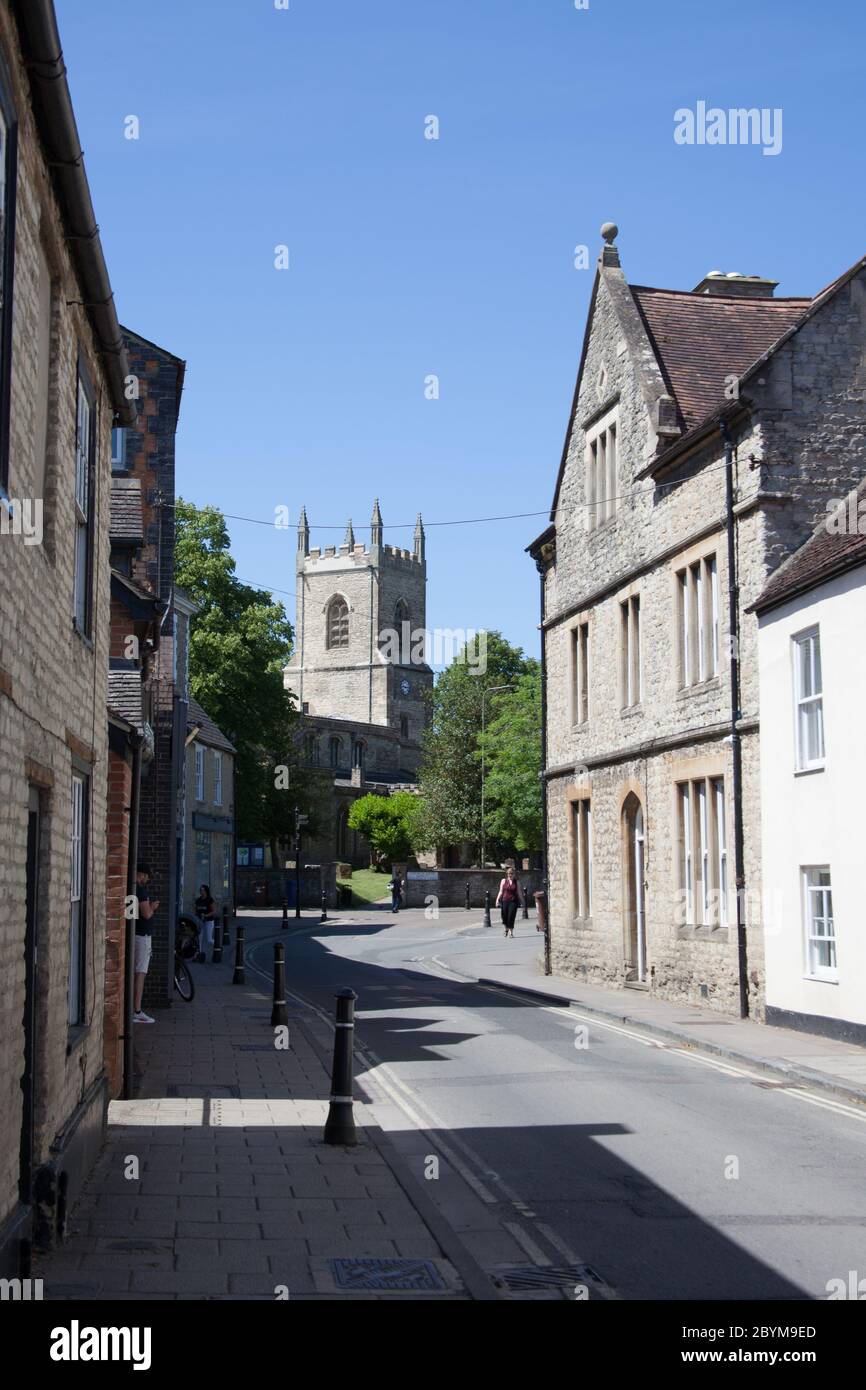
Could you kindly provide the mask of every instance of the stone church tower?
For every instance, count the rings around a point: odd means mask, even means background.
[[[306,756],[313,765],[333,768],[336,780],[373,790],[376,784],[412,784],[420,761],[420,737],[426,717],[425,693],[433,687],[433,674],[426,660],[426,564],[424,528],[419,514],[412,551],[383,543],[383,522],[377,500],[371,517],[369,546],[356,541],[351,520],[342,545],[310,549],[310,528],[303,509],[297,531],[295,652],[283,675],[285,684],[306,716]]]

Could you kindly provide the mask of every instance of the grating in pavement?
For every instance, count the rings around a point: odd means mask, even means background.
[[[577,1284],[590,1282],[597,1285],[603,1285],[604,1281],[589,1265],[572,1265],[559,1267],[531,1266],[509,1268],[496,1271],[496,1279],[508,1288],[517,1290],[573,1287]]]
[[[333,1258],[328,1261],[336,1284],[339,1288],[371,1290],[443,1290],[447,1287],[433,1262],[419,1259]]]

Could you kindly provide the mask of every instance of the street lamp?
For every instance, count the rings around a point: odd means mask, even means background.
[[[484,812],[485,794],[485,701],[488,695],[506,690],[513,690],[516,686],[512,683],[484,689],[482,696],[482,740],[481,765],[481,869],[485,867],[485,860],[486,838]]]

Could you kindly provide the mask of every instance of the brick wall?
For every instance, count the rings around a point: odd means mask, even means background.
[[[131,755],[124,757],[111,750],[108,756],[108,806],[106,850],[106,948],[104,1010],[104,1052],[110,1097],[119,1097],[122,1088],[126,942],[126,906],[129,838],[129,810],[132,793],[132,772]]]
[[[105,713],[108,660],[108,514],[112,404],[69,257],[64,230],[30,109],[26,76],[8,6],[0,7],[0,39],[20,119],[11,380],[10,495],[44,500],[44,543],[25,547],[21,537],[1,536],[3,580],[0,590],[0,844],[0,966],[4,1005],[0,1015],[0,1225],[17,1201],[22,1099],[26,853],[29,780],[41,785],[42,835],[37,907],[36,1038],[36,1165],[45,1164],[73,1117],[100,1116],[100,1088],[103,1083],[103,1006],[107,734]],[[93,612],[92,639],[84,640],[73,631],[74,476],[77,362],[80,351],[96,392],[96,464],[94,497]],[[69,962],[71,780],[76,755],[88,767],[91,779],[87,893],[86,1026],[71,1036],[66,1022]],[[47,348],[39,333],[39,245],[43,247],[53,276],[47,446],[44,456],[38,434],[40,353]]]

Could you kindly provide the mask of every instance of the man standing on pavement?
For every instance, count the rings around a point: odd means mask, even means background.
[[[401,904],[403,892],[403,885],[398,871],[394,870],[388,886],[391,893],[392,903],[392,913],[399,912]]]
[[[152,919],[159,906],[159,900],[151,900],[149,889],[150,869],[146,864],[140,862],[137,866],[136,881],[136,894],[138,905],[135,934],[134,983],[134,1007],[133,1022],[138,1023],[154,1023],[155,1019],[142,1010],[142,1000],[144,984],[150,963],[152,948]]]

